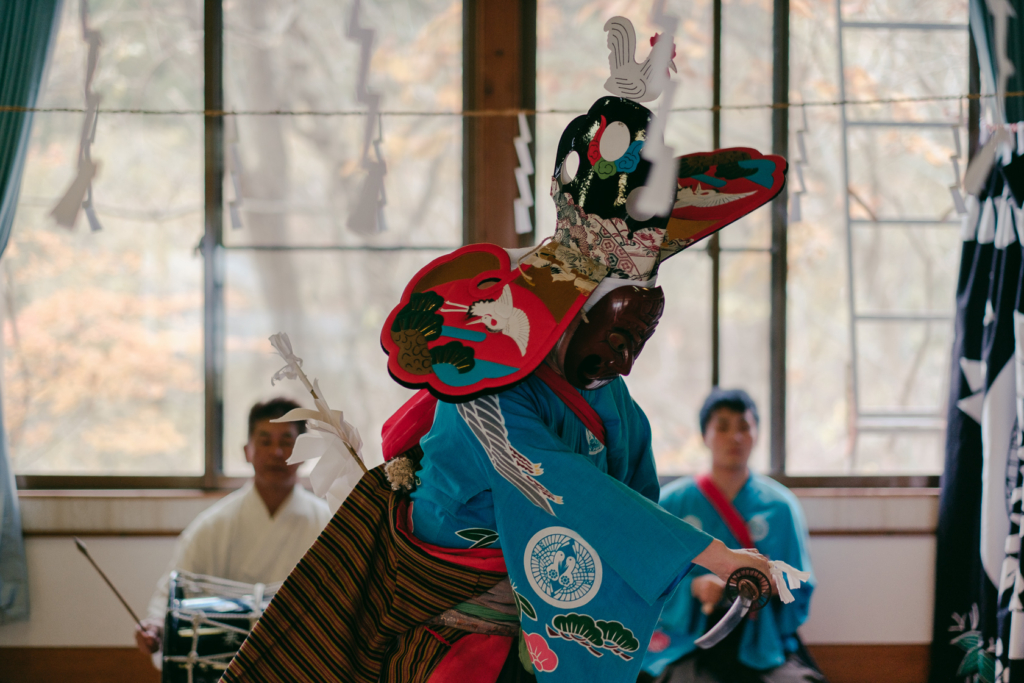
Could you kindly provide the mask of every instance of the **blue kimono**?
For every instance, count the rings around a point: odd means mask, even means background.
[[[532,374],[522,384],[501,393],[460,404],[438,403],[432,430],[420,442],[424,452],[418,486],[413,495],[413,534],[429,543],[454,548],[501,547],[518,606],[524,639],[539,681],[635,681],[646,649],[667,595],[692,566],[691,561],[709,545],[713,538],[655,505],[660,491],[653,458],[649,423],[620,378],[598,390],[580,392],[602,419],[608,435],[606,448],[544,383]]]
[[[800,570],[812,572],[807,550],[808,532],[802,510],[795,496],[785,487],[769,478],[752,473],[732,503],[747,523],[751,536],[759,551],[773,560],[781,560]],[[807,619],[814,582],[813,572],[810,580],[793,593],[795,601],[785,606],[775,597],[754,619],[746,621],[739,648],[739,662],[752,669],[765,670],[782,665],[788,655],[797,649],[796,630]],[[690,594],[693,578],[708,573],[699,566],[681,582],[667,602],[643,666],[645,671],[656,677],[669,665],[695,650],[694,641],[706,632],[706,616],[700,611],[700,602]],[[732,548],[741,548],[740,544],[691,478],[682,478],[663,488],[660,504],[668,511],[698,526]]]

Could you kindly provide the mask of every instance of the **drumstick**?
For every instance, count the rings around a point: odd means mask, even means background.
[[[86,557],[130,614],[141,630],[145,631],[139,618],[121,594],[102,570],[96,563],[90,555],[84,543],[77,537],[73,537],[75,543],[79,551]]]

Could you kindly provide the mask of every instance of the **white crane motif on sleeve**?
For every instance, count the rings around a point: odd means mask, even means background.
[[[531,461],[511,445],[497,396],[485,396],[466,403],[458,404],[457,409],[460,415],[479,441],[492,465],[499,474],[519,490],[531,502],[548,513],[554,515],[551,503],[562,504],[562,497],[555,495],[534,478],[544,473],[541,465]]]
[[[608,33],[607,44],[609,51],[609,63],[611,75],[603,87],[614,95],[640,102],[647,102],[656,99],[661,93],[661,89],[651,88],[651,75],[652,71],[651,54],[641,63],[636,63],[636,37],[634,28],[630,20],[617,15],[608,20],[603,29]],[[670,61],[669,66],[673,71],[677,71],[674,61]]]

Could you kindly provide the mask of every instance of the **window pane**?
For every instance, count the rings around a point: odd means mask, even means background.
[[[940,472],[943,466],[944,444],[944,430],[937,430],[917,432],[908,429],[894,433],[880,433],[862,432],[857,439],[857,450],[850,472],[861,475],[889,475],[895,473],[917,474]]]
[[[955,179],[950,156],[956,152],[953,126],[960,114],[956,100],[847,107],[849,120],[943,121],[950,126],[924,128],[852,126],[849,130],[850,214],[855,220],[847,247],[841,111],[834,107],[808,107],[805,139],[807,192],[802,199],[803,220],[789,227],[787,390],[787,473],[794,475],[829,474],[931,474],[942,470],[942,414],[947,391],[951,323],[941,320],[906,320],[953,313],[960,244],[956,228],[939,222],[956,218],[948,189]],[[967,36],[963,31],[849,29],[843,32],[847,99],[947,96],[966,92]],[[792,15],[792,82],[805,100],[835,100],[839,92],[834,5],[808,5]],[[967,23],[966,1],[948,0],[933,3],[911,0],[850,0],[842,5],[847,21],[945,22]],[[853,351],[849,274],[851,266],[857,314],[898,318],[856,322],[856,356]],[[791,112],[791,131],[803,128],[801,112]],[[892,219],[927,219],[936,223],[905,225]]]
[[[83,215],[72,232],[55,226],[49,213],[73,178],[83,113],[37,113],[35,119],[12,238],[2,262],[5,299],[3,399],[13,467],[18,474],[201,474],[203,465],[202,298],[202,262],[193,252],[202,232],[202,121],[200,116],[99,115],[92,157],[103,165],[94,183],[94,202],[103,231],[91,233]],[[202,19],[200,2],[159,2],[91,2],[90,23],[104,36],[93,86],[106,108],[202,108]],[[39,107],[81,107],[86,55],[76,3],[67,3]]]
[[[953,314],[961,244],[959,227],[939,224],[919,226],[884,224],[856,225],[853,232],[856,282],[857,307],[860,312],[885,313],[909,312]]]
[[[759,437],[749,465],[757,471],[766,472],[769,466],[770,421],[769,390],[770,278],[770,255],[765,253],[724,253],[721,258],[720,332],[721,336],[720,368],[720,385],[729,388],[744,388],[758,405],[760,422]]]
[[[665,290],[666,308],[656,333],[647,344],[632,373],[626,379],[630,392],[649,418],[652,430],[654,451],[660,475],[689,474],[707,467],[707,451],[703,444],[698,418],[699,409],[710,386],[711,374],[710,295],[711,261],[705,252],[692,249],[675,256],[660,272],[658,284]]]
[[[956,218],[949,187],[955,178],[950,158],[955,152],[954,128],[928,129],[886,128],[852,128],[849,133],[849,147],[851,214],[856,219],[880,220],[905,219],[942,221]]]
[[[229,177],[225,196],[234,198],[234,178],[239,183],[241,228],[231,229],[230,212],[225,213],[227,344],[225,376],[225,472],[231,476],[252,472],[242,456],[248,408],[256,401],[283,394],[312,405],[300,383],[287,381],[271,387],[270,378],[281,365],[267,339],[278,330],[288,333],[311,378],[318,378],[329,403],[361,431],[367,452],[379,452],[382,423],[413,393],[390,379],[379,339],[381,326],[413,274],[430,260],[462,244],[462,118],[457,115],[384,115],[382,119],[386,201],[384,212],[386,231],[376,235],[357,234],[347,226],[348,216],[362,194],[365,171],[360,167],[365,116],[239,116],[228,119]],[[348,7],[324,0],[258,0],[225,4],[225,88],[229,108],[244,110],[364,111],[355,96],[359,47],[346,37]],[[363,3],[362,23],[377,30],[369,86],[382,94],[381,110],[392,112],[458,112],[462,106],[462,4],[452,0],[377,0]],[[365,251],[363,247],[402,247],[396,251]],[[288,252],[281,247],[322,247]],[[270,250],[246,250],[255,244]]]
[[[240,116],[227,119],[228,162],[232,181],[238,180],[241,227],[225,230],[226,245],[422,244],[457,246],[461,240],[461,116],[382,115],[382,152],[387,165],[385,232],[369,238],[346,227],[349,215],[363,191],[364,170],[360,165],[366,121],[363,115],[311,116]],[[225,94],[228,108],[246,111],[307,111],[360,112],[367,108],[355,99],[360,47],[346,36],[349,8],[328,0],[253,0],[225,4]],[[461,1],[455,0],[377,0],[363,3],[362,23],[377,31],[368,86],[382,94],[381,109],[390,112],[458,112],[462,103]],[[227,183],[226,198],[236,199],[233,181]]]
[[[967,62],[969,37],[967,30],[898,30],[857,28],[844,31],[844,54],[846,58],[847,100],[926,97],[937,94],[958,95],[969,92]],[[850,106],[847,114],[851,120],[890,120],[941,121],[956,120],[961,113],[959,99]],[[928,21],[923,14],[909,14],[898,21],[918,23]],[[967,11],[965,1],[960,8],[959,21],[966,25]]]
[[[966,23],[967,11],[967,0],[842,0],[842,11],[845,21],[910,21],[936,23]],[[831,3],[826,7],[830,13],[834,13],[834,7]],[[958,64],[956,68],[962,68],[963,64]]]
[[[949,357],[952,340],[952,322],[886,321],[861,321],[858,325],[858,374],[861,411],[869,414],[886,413],[900,414],[907,411],[926,412],[939,416],[947,400]]]

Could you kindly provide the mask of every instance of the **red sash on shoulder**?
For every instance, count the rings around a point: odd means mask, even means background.
[[[730,531],[739,542],[743,548],[755,549],[755,546],[746,523],[741,514],[712,480],[709,474],[702,474],[695,477],[695,482],[698,488],[719,515]]]
[[[382,429],[383,449],[384,460],[388,461],[416,446],[429,431],[432,425],[438,399],[425,389],[419,391],[386,421]],[[608,434],[601,418],[594,409],[568,381],[544,363],[534,372],[565,404],[581,421],[586,428],[605,446]]]
[[[429,431],[433,423],[437,400],[428,390],[424,389],[417,392],[390,417],[385,422],[382,429],[382,447],[384,460],[388,461],[416,446]]]
[[[602,445],[606,445],[607,437],[607,432],[602,420],[595,410],[569,382],[562,376],[558,374],[544,362],[534,372],[565,404],[581,421],[586,428],[599,440]]]

